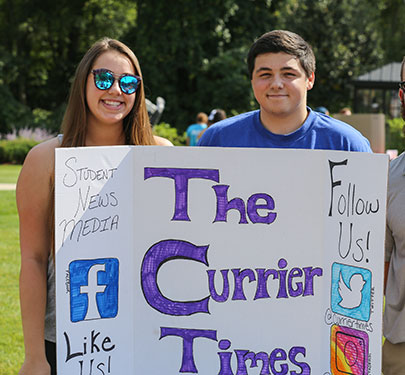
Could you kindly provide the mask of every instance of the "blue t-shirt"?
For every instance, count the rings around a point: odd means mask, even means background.
[[[207,124],[200,124],[196,123],[189,126],[186,131],[187,136],[189,139],[190,140],[189,145],[192,146],[196,146],[197,144],[198,136],[203,129],[207,128]]]
[[[263,126],[260,120],[260,110],[244,113],[224,120],[214,124],[208,128],[198,142],[199,146],[237,147],[278,148],[317,149],[351,151],[372,152],[370,146],[369,141],[358,131],[349,125],[343,122],[332,118],[326,115],[313,111],[309,108],[309,115],[301,127],[292,133],[285,135],[272,133]]]

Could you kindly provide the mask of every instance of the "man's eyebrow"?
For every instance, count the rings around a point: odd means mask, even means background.
[[[260,67],[254,72],[259,73],[263,71],[268,71],[272,72],[273,70],[271,68],[267,67]],[[298,70],[293,67],[285,66],[280,69],[280,71],[296,71]]]
[[[255,70],[256,73],[259,73],[263,71],[272,71],[272,69],[267,67],[261,67]]]

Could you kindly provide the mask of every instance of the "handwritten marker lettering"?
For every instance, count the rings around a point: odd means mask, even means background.
[[[292,374],[311,375],[311,368],[308,363],[300,361],[296,356],[301,355],[305,358],[306,354],[306,348],[302,347],[294,346],[288,352],[281,348],[275,348],[270,353],[262,352],[256,353],[251,351],[238,349],[233,351],[236,354],[237,366],[236,374],[248,374],[247,367],[247,361],[250,361],[250,368],[257,367],[260,360],[261,364],[261,370],[260,374]],[[181,366],[179,370],[180,373],[198,373],[198,369],[194,359],[193,350],[193,346],[195,339],[207,339],[217,341],[217,330],[188,329],[167,327],[161,327],[161,339],[171,336],[180,337],[183,341]],[[233,354],[232,352],[223,352],[217,352],[220,359],[220,368],[219,375],[234,375],[231,365],[231,361]],[[230,349],[231,341],[227,339],[221,339],[218,344],[218,348],[222,350]],[[288,373],[291,364],[299,369],[299,372],[292,371]]]
[[[141,272],[141,285],[145,299],[150,306],[161,313],[174,316],[186,316],[198,313],[209,313],[208,303],[211,298],[217,302],[227,302],[230,296],[228,276],[229,270],[221,270],[223,281],[222,293],[218,294],[214,282],[215,270],[207,270],[209,295],[203,298],[184,302],[170,300],[162,294],[157,282],[159,270],[164,263],[177,259],[183,259],[200,262],[208,266],[207,254],[208,246],[197,246],[189,242],[178,240],[165,240],[154,244],[146,253],[142,263]],[[286,260],[282,258],[277,262],[280,269],[272,269],[256,268],[256,270],[235,268],[231,270],[234,280],[234,288],[232,300],[247,300],[243,288],[243,282],[247,277],[250,282],[256,281],[257,287],[253,300],[265,298],[271,298],[267,289],[267,282],[270,275],[276,284],[277,282],[278,292],[275,299],[303,296],[311,296],[315,295],[314,286],[314,278],[323,276],[323,268],[315,267],[307,267],[301,268],[295,267],[290,270],[285,269],[288,264]]]
[[[114,177],[114,174],[117,168],[106,168],[94,170],[87,166],[78,168],[74,167],[77,163],[77,157],[70,157],[65,161],[65,165],[68,170],[64,175],[62,179],[63,185],[67,187],[72,187],[76,185],[78,181],[93,181],[98,180],[98,181],[110,179]]]
[[[214,222],[227,222],[227,214],[229,210],[237,210],[240,214],[240,219],[239,224],[248,224],[247,217],[254,224],[258,223],[269,224],[273,223],[277,216],[277,212],[272,212],[275,208],[275,203],[272,197],[265,193],[255,193],[248,198],[247,203],[240,197],[229,199],[228,194],[229,185],[215,185],[211,187],[215,191],[216,197],[216,214]],[[174,182],[175,194],[175,208],[172,221],[191,221],[188,212],[188,183],[190,179],[202,179],[220,182],[219,170],[213,169],[166,168],[144,168],[144,180],[154,177],[172,178]],[[259,215],[259,210],[267,210],[264,215]]]

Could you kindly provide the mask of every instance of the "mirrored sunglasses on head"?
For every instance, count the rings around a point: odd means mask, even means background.
[[[107,69],[96,69],[91,71],[94,77],[94,82],[96,87],[101,90],[107,90],[111,88],[117,78],[121,90],[123,93],[129,95],[135,93],[141,81],[141,77],[135,75],[129,74],[116,75],[111,71]]]

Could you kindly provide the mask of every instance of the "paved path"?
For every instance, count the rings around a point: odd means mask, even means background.
[[[15,184],[5,184],[0,183],[0,190],[15,190],[16,186]]]

